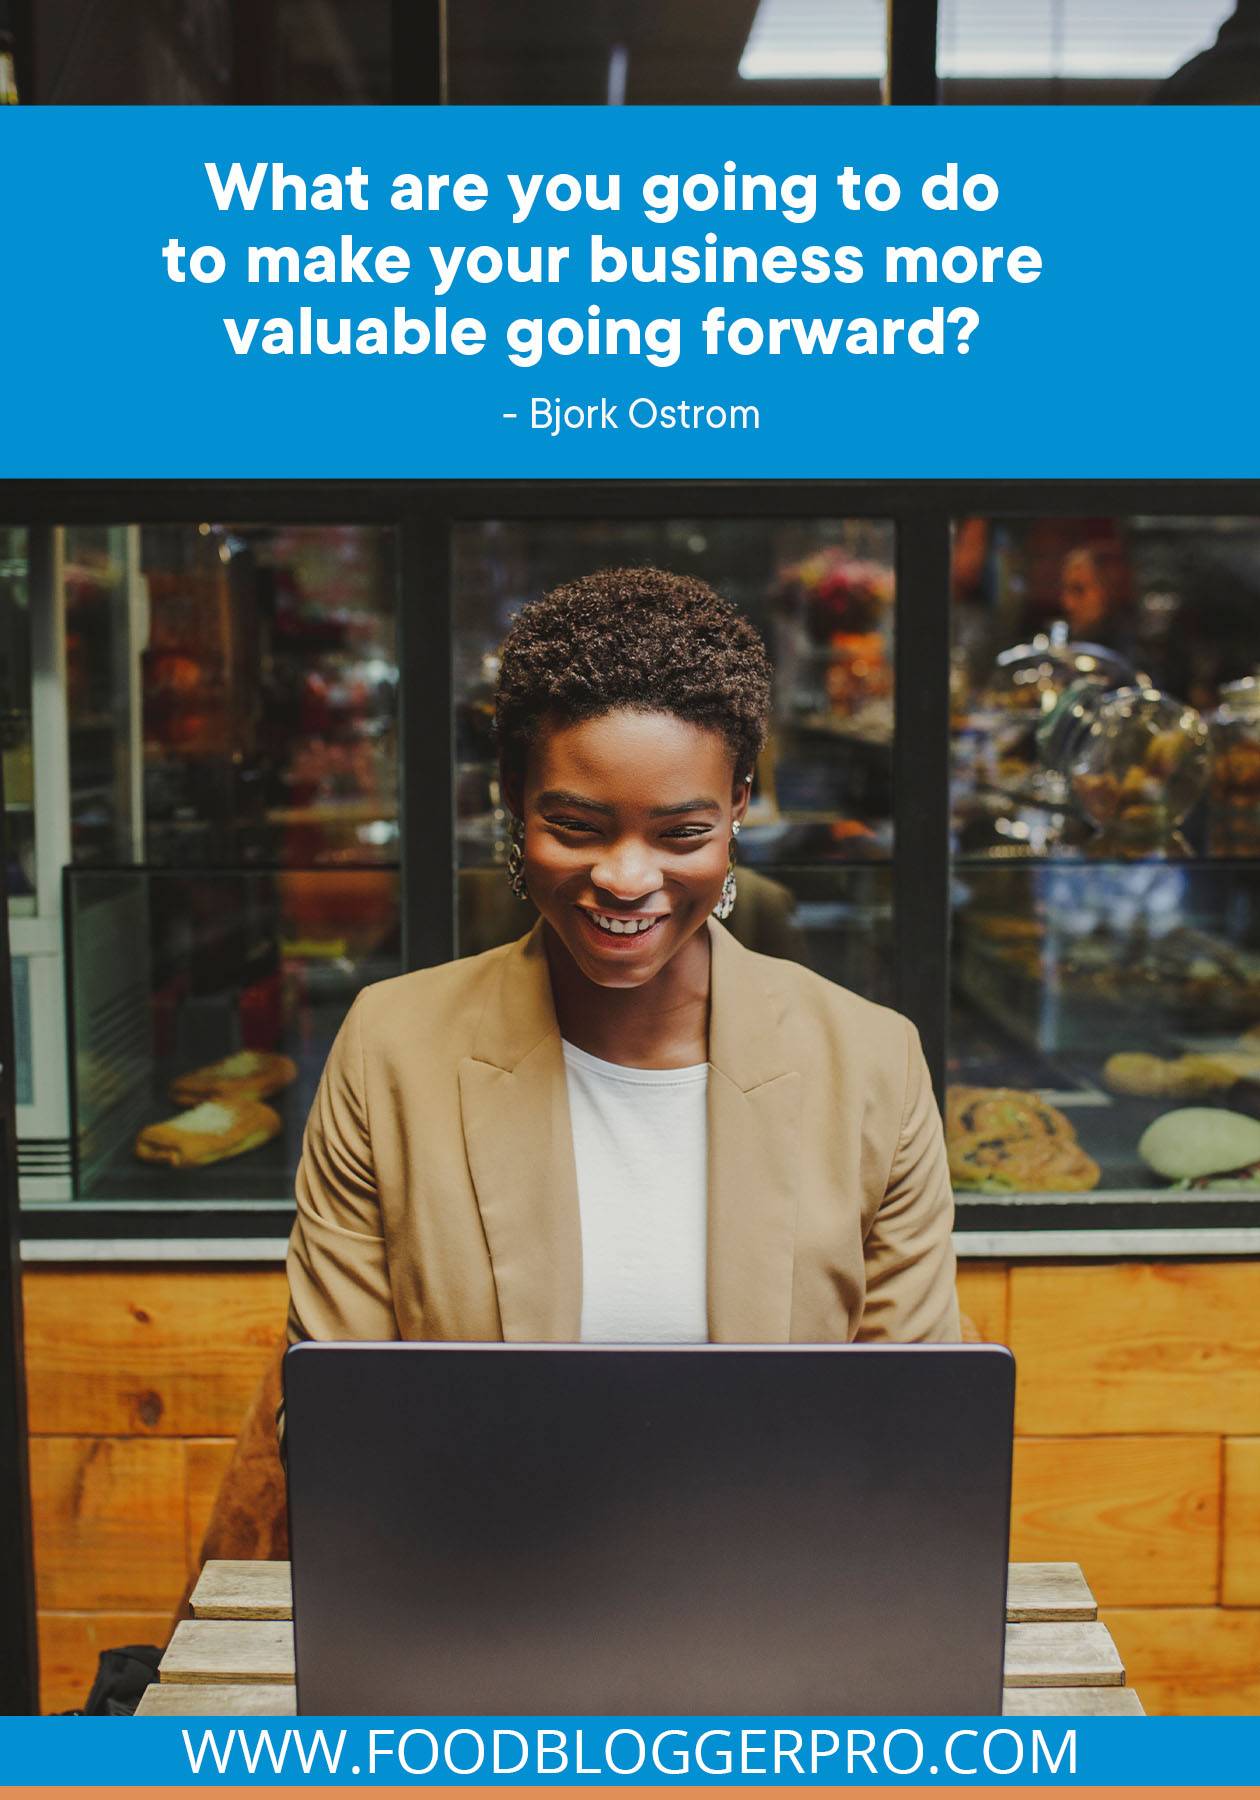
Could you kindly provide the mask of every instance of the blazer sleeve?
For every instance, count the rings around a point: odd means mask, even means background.
[[[352,1005],[330,1051],[307,1122],[296,1180],[296,1214],[287,1255],[289,1292],[288,1341],[394,1340],[398,1337],[373,1159],[366,1097],[360,996]]]
[[[954,1204],[943,1131],[918,1033],[908,1021],[904,1021],[907,1035],[906,1089],[899,1131],[883,1197],[865,1240],[866,1298],[856,1340],[898,1343],[959,1341],[961,1333],[956,1288],[956,1267],[952,1241]]]

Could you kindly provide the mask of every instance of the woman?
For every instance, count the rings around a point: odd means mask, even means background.
[[[644,569],[603,572],[558,589],[520,612],[504,645],[496,710],[504,794],[514,815],[508,877],[541,918],[516,944],[372,986],[358,996],[334,1044],[307,1124],[289,1257],[291,1339],[737,1342],[954,1340],[959,1332],[950,1234],[953,1211],[942,1133],[917,1035],[906,1021],[794,965],[745,950],[718,921],[738,905],[735,848],[769,715],[770,669],[758,635],[704,583]]]

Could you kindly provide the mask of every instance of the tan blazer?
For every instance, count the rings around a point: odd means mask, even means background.
[[[297,1213],[288,1256],[291,1339],[577,1341],[581,1323],[581,1239],[566,1080],[541,928],[483,955],[374,984],[358,995],[333,1045],[309,1118],[297,1181]],[[710,1339],[723,1342],[955,1341],[959,1334],[951,1234],[953,1203],[941,1127],[917,1035],[907,1021],[791,963],[750,952],[713,921],[708,1082],[708,1302]]]

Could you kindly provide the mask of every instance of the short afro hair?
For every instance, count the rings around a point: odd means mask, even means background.
[[[523,780],[528,751],[546,722],[574,723],[622,708],[671,714],[690,723],[720,732],[729,746],[738,774],[750,774],[768,733],[772,668],[762,639],[742,613],[701,580],[647,567],[602,570],[558,587],[523,607],[511,624],[502,647],[495,713],[501,765],[508,780]]]

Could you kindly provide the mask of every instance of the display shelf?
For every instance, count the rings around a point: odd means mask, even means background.
[[[1040,852],[1018,850],[1005,846],[991,854],[975,850],[954,854],[951,867],[960,872],[1012,867],[1034,869],[1091,868],[1113,868],[1119,870],[1162,869],[1243,872],[1260,881],[1260,860],[1231,854],[1215,855],[1195,851],[1118,855],[1111,849],[1092,851],[1087,843],[1060,846]]]
[[[217,1261],[215,1246],[282,1244],[288,1237],[294,1214],[293,1202],[217,1199],[197,1202],[174,1197],[122,1204],[83,1202],[42,1202],[23,1205],[19,1224],[24,1245],[46,1247],[25,1253],[28,1260],[64,1260],[57,1247],[71,1246],[74,1260],[115,1260],[124,1262],[146,1245],[182,1246],[181,1254]],[[88,1253],[86,1245],[109,1246],[107,1254]]]

